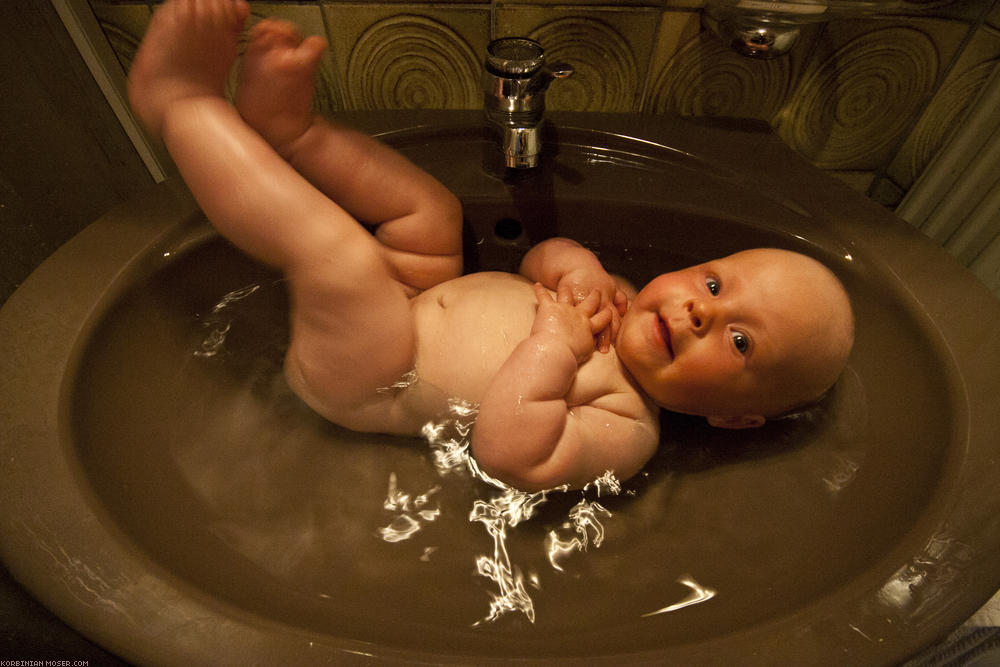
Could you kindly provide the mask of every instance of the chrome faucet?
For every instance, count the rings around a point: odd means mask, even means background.
[[[514,37],[495,40],[488,45],[482,83],[486,116],[491,126],[497,129],[505,167],[523,169],[537,167],[541,149],[540,129],[543,121],[545,92],[552,80],[570,77],[574,71],[571,65],[564,64],[546,65],[543,48],[538,42],[525,38]]]

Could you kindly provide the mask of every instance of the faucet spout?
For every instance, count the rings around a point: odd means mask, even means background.
[[[544,114],[544,95],[552,81],[571,76],[574,71],[571,65],[563,64],[546,65],[544,52],[540,44],[532,39],[514,37],[495,40],[488,45],[482,84],[484,95],[484,106],[488,122],[498,131],[500,145],[506,167],[520,169],[537,167],[541,150],[540,130]]]

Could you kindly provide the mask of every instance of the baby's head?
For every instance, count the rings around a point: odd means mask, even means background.
[[[759,426],[769,419],[818,399],[834,384],[844,367],[853,343],[853,315],[846,291],[832,272],[814,259],[790,251],[766,248],[749,250],[656,277],[638,293],[625,316],[616,342],[616,353],[643,390],[660,406],[671,411],[706,416],[712,425],[731,428]]]

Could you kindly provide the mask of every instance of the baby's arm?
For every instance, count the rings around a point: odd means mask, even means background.
[[[561,288],[555,300],[544,287],[536,282],[535,289],[539,304],[530,335],[518,345],[492,381],[481,403],[472,439],[473,454],[479,466],[487,473],[525,491],[550,488],[567,483],[579,487],[591,481],[609,469],[628,477],[638,470],[655,448],[656,436],[652,429],[644,428],[635,415],[621,414],[598,406],[601,396],[585,404],[574,405],[567,400],[573,389],[579,367],[593,355],[593,333],[607,327],[611,316],[608,310],[599,308],[599,293],[595,290],[576,304],[567,287]]]
[[[627,310],[627,296],[593,253],[574,241],[564,238],[551,238],[533,247],[523,258],[519,272],[530,280],[538,282],[551,289],[568,288],[575,301],[580,302],[594,289],[598,290],[601,299],[599,308],[609,310],[611,317],[610,325],[598,333],[598,349],[607,353],[617,333],[621,318]]]

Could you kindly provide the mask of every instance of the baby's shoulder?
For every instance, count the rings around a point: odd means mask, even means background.
[[[649,424],[658,424],[659,407],[633,383],[613,347],[606,355],[596,351],[579,369],[576,381],[568,399],[573,403],[585,404]]]

